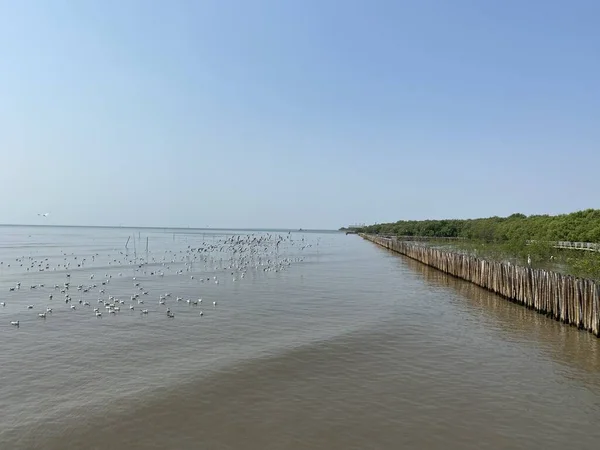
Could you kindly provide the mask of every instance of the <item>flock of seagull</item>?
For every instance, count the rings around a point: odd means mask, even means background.
[[[110,294],[106,300],[101,298],[97,300],[98,304],[103,306],[108,314],[115,314],[121,311],[121,306],[125,305],[125,301]],[[54,289],[64,293],[64,300],[71,310],[76,310],[77,306],[73,301],[72,297],[68,292],[71,286],[69,282],[65,282],[62,286],[58,285],[54,285]],[[144,305],[145,301],[141,298],[139,293],[134,293],[130,298],[129,310],[135,310],[135,305]],[[44,311],[37,314],[39,318],[46,319],[53,311],[53,307],[47,306]],[[159,305],[166,305],[166,299],[171,297],[172,293],[168,293],[159,296]],[[77,286],[77,290],[87,292],[98,286],[95,283],[84,288],[82,285]],[[186,304],[196,306],[202,303],[202,298],[195,300],[187,299]],[[93,312],[98,319],[102,316],[101,306],[93,307]],[[80,306],[92,308],[90,302],[81,298],[78,302]],[[170,307],[166,307],[165,311],[167,317],[174,318],[175,316]],[[139,282],[135,282],[134,286],[142,290],[144,295],[148,295],[148,291],[144,291]],[[9,322],[12,326],[20,327],[20,320]],[[30,286],[30,289],[43,288],[44,284]],[[144,315],[150,313],[147,308],[142,307],[141,312]],[[20,282],[11,290],[20,290]],[[30,304],[26,306],[28,310],[34,309],[34,305]],[[105,285],[109,283],[112,276],[108,275],[107,281],[103,283]],[[54,294],[49,294],[49,301],[54,300]],[[183,297],[177,297],[175,301],[179,302],[183,301]],[[99,289],[99,293],[104,294],[106,289]],[[7,302],[0,302],[0,306],[5,307]],[[219,280],[215,275],[214,280],[217,285]],[[216,307],[217,302],[213,300],[212,304]],[[201,310],[199,316],[204,316]],[[243,272],[240,278],[244,278]],[[134,282],[137,277],[133,277]],[[69,278],[69,273],[66,277]]]
[[[97,252],[88,258],[62,252],[62,261],[56,265],[47,258],[19,257],[13,261],[32,275],[32,271],[44,272],[57,271],[64,277],[60,283],[49,286],[42,284],[33,284],[28,287],[31,292],[50,289],[46,307],[41,310],[36,308],[34,304],[27,304],[24,313],[37,315],[39,319],[47,319],[58,309],[76,310],[80,308],[89,308],[90,314],[102,319],[103,314],[114,315],[121,313],[122,308],[131,312],[138,310],[143,317],[154,311],[145,306],[152,304],[150,293],[142,284],[142,280],[161,279],[165,276],[189,276],[190,281],[196,281],[199,286],[213,284],[218,286],[223,277],[229,275],[234,283],[243,280],[248,273],[277,272],[285,270],[294,263],[305,260],[297,254],[313,246],[302,240],[294,240],[292,233],[283,236],[268,233],[230,236],[225,238],[214,236],[211,242],[203,241],[200,245],[179,250],[165,250],[161,256],[140,255],[136,252],[132,255],[128,249],[106,255],[109,266],[133,268],[133,274],[125,277],[121,271],[115,278],[122,279],[127,285],[127,278],[133,284],[131,292],[125,296],[116,295],[116,291],[123,291],[122,284],[111,291],[113,276],[107,272],[101,282],[94,282],[95,274],[89,274],[89,284],[71,284],[71,272],[82,275],[88,271],[89,261],[100,262],[101,256]],[[196,307],[203,304],[202,298],[185,298],[167,292],[159,295],[157,301],[159,309],[165,317],[171,319],[175,317],[174,306],[181,303]],[[19,295],[31,297],[19,281],[8,289],[14,298]],[[296,257],[286,256],[293,246],[296,250]],[[9,323],[18,328],[21,324],[20,320],[14,320]],[[94,293],[99,294],[95,304],[89,299]],[[0,261],[0,266],[11,267],[11,263]],[[0,301],[0,309],[6,307],[6,301]],[[197,314],[201,317],[205,314],[200,310]],[[216,299],[211,305],[216,308]]]

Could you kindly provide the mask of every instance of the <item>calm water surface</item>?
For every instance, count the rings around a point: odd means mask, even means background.
[[[190,259],[190,249],[246,232],[147,230],[135,231],[137,256],[145,260],[146,237],[149,243],[148,265],[132,264],[133,238],[124,256],[129,229],[0,227],[0,300],[7,305],[0,308],[0,449],[399,449],[527,449],[598,448],[600,440],[600,342],[596,338],[509,303],[492,294],[391,253],[357,237],[333,233],[270,233],[287,237],[273,258],[291,261],[285,270],[265,271],[263,266],[249,268],[243,279],[229,268],[227,253],[210,253],[201,261]],[[120,312],[96,318],[92,309],[110,295],[126,301]],[[76,307],[73,311],[53,285],[67,282],[66,273],[71,274],[69,292]],[[130,296],[139,291],[134,282],[148,292],[143,304],[129,311]],[[203,299],[202,305],[191,306],[175,297]],[[45,320],[36,316],[49,306],[54,310]],[[98,284],[86,294],[75,287]],[[159,295],[169,292],[165,305],[159,305]],[[166,318],[165,307],[175,312],[175,318]],[[19,319],[19,328],[9,324]]]

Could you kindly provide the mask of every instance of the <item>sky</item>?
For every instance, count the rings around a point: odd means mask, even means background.
[[[131,226],[334,229],[353,223],[377,223],[408,219],[464,218],[524,214],[557,214],[600,206],[600,3],[595,0],[414,0],[252,0],[92,1],[0,0],[0,223]]]

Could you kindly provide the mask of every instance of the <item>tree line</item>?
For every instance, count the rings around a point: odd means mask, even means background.
[[[554,215],[532,215],[528,216],[518,213],[505,217],[495,217],[472,219],[450,219],[440,220],[400,221],[392,223],[375,224],[354,229],[358,232],[389,235],[462,238],[490,242],[524,241],[528,240],[553,241],[600,242],[600,209],[587,209],[568,214]]]

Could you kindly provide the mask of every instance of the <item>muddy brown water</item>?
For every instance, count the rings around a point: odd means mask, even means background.
[[[281,271],[248,270],[245,278],[233,281],[221,255],[199,264],[171,263],[163,277],[142,273],[132,265],[115,263],[130,231],[119,229],[86,229],[3,227],[0,231],[0,297],[7,305],[0,308],[0,449],[399,449],[522,449],[597,448],[600,441],[600,340],[510,303],[482,289],[375,246],[357,237],[334,233],[292,233],[291,243],[276,256],[296,261]],[[69,271],[73,287],[112,276],[104,294],[126,299],[135,292],[132,277],[147,290],[148,316],[124,308],[118,313],[96,318],[90,309],[80,305],[72,311],[59,295],[49,301],[55,283],[63,283]],[[172,230],[141,230],[140,243],[148,236],[154,257],[169,252],[185,255],[185,249],[244,232],[193,231],[173,235]],[[58,264],[77,255],[86,260],[84,267],[28,272],[16,258]],[[166,300],[176,315],[168,320],[157,298],[168,291],[174,295]],[[175,296],[204,299],[199,308],[175,301]],[[76,293],[94,306],[99,294],[96,288],[93,293]],[[50,305],[54,311],[44,320],[36,315]],[[197,281],[218,276],[220,284]],[[22,289],[9,291],[20,280]],[[19,319],[18,329],[9,323]]]

